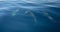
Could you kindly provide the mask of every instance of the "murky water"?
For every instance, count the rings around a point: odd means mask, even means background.
[[[12,2],[9,2],[9,1],[2,1],[0,2],[0,32],[60,32],[60,3],[58,2],[58,3],[54,2],[52,3],[52,2],[40,2],[39,4],[38,2],[30,2],[26,0],[26,1],[24,0],[24,1],[17,2],[17,1],[12,1]],[[25,1],[25,2],[24,1]]]

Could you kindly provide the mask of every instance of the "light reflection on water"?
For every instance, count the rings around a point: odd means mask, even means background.
[[[13,2],[0,2],[0,24],[1,28],[0,26],[1,30],[0,28],[1,32],[59,32],[60,28],[60,5],[55,3],[42,3],[38,4],[32,3],[21,3],[17,2],[19,3],[15,2],[17,3]]]

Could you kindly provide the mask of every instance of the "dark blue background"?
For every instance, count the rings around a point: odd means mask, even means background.
[[[16,3],[17,4],[7,3],[7,2],[0,2],[0,8],[5,8],[5,9],[0,9],[0,32],[60,32],[60,7],[59,7],[59,4],[54,3],[52,4],[52,3],[45,3],[45,4],[32,4],[32,3],[26,3],[25,5],[24,3]],[[44,15],[45,12],[47,12],[49,16],[51,16],[53,18],[52,20],[48,18],[49,17]],[[55,5],[58,6],[58,7],[50,7],[50,6],[45,6],[45,5]],[[24,8],[24,7],[29,7],[32,6],[32,9],[31,8]],[[16,12],[17,8],[20,11]],[[14,16],[12,15],[14,12],[16,15],[15,15]],[[20,5],[24,6],[24,7],[20,7]],[[28,13],[25,13],[27,11]],[[35,7],[34,9],[33,7]],[[34,19],[36,19],[36,21]],[[34,15],[32,16],[32,15]],[[33,16],[35,16],[33,17]],[[36,17],[34,18],[34,17]],[[42,7],[42,8],[41,7]],[[31,13],[32,13],[32,14]]]

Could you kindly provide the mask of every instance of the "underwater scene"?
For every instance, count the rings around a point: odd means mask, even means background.
[[[0,0],[0,32],[60,32],[60,0]]]

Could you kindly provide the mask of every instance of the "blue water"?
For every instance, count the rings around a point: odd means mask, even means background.
[[[32,3],[27,3],[13,2],[0,2],[0,32],[60,32],[60,4],[58,3],[53,2],[55,3],[42,3],[38,4]]]

